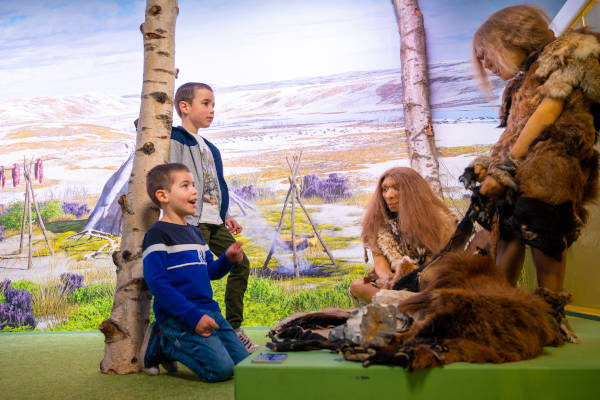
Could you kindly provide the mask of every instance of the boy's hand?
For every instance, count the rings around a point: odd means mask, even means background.
[[[212,329],[218,329],[220,328],[213,318],[206,314],[202,316],[202,317],[197,324],[194,330],[197,334],[203,337],[209,337],[212,333]]]
[[[242,232],[242,227],[235,219],[231,218],[226,218],[225,223],[227,227],[231,233],[238,234]]]
[[[242,242],[238,241],[233,244],[226,250],[225,254],[229,261],[235,264],[243,260],[243,252],[241,248],[243,244]]]

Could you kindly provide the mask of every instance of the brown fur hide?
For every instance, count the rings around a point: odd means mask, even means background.
[[[487,257],[459,254],[448,254],[441,259],[425,290],[407,299],[398,306],[398,313],[414,320],[407,330],[391,337],[388,345],[378,350],[391,356],[395,363],[406,365],[415,370],[459,361],[479,363],[491,362],[497,363],[534,358],[542,352],[543,347],[548,345],[557,346],[563,343],[559,328],[550,307],[541,297],[511,286]]]
[[[544,346],[558,346],[563,344],[563,337],[554,311],[542,295],[538,295],[511,286],[487,257],[465,254],[450,253],[439,258],[424,290],[410,297],[397,306],[395,317],[396,332],[389,334],[389,327],[389,306],[369,305],[361,323],[361,330],[364,334],[361,345],[353,345],[345,341],[332,342],[323,336],[316,336],[308,328],[324,327],[324,323],[315,321],[316,314],[308,314],[309,320],[295,319],[295,327],[290,326],[290,319],[269,335],[273,341],[267,345],[277,351],[294,351],[320,348],[337,349],[346,359],[362,361],[365,366],[372,364],[387,364],[400,365],[412,370],[434,367],[455,362],[498,363],[534,358],[542,353]],[[327,317],[323,320],[333,322],[329,327],[342,322]],[[559,294],[560,299],[569,299]]]
[[[518,169],[516,177],[521,196],[540,200],[551,205],[557,205],[571,200],[576,217],[585,224],[588,214],[583,205],[597,197],[598,186],[598,153],[594,149],[595,131],[591,105],[600,101],[600,66],[598,59],[600,44],[594,35],[570,31],[545,47],[538,58],[523,74],[519,75],[507,84],[501,109],[501,120],[506,122],[506,129],[492,149],[491,155],[497,162],[507,156],[525,125],[542,100],[546,96],[565,100],[564,109],[555,123],[544,131],[531,146],[527,155]]]

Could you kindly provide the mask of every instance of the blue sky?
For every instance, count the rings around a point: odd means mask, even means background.
[[[393,7],[390,0],[180,0],[176,31],[176,65],[181,71],[176,85],[191,80],[205,81],[216,86],[231,86],[353,71],[399,68],[399,41]],[[97,92],[121,95],[140,93],[143,62],[142,41],[138,26],[143,22],[145,1],[89,0],[73,0],[53,1],[31,0],[14,1],[0,0],[0,100]],[[468,59],[471,36],[479,24],[493,11],[519,1],[473,1],[421,0],[420,4],[425,18],[431,62]],[[559,0],[533,1],[543,6],[552,17],[565,1]]]

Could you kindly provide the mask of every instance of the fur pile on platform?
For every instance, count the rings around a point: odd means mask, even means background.
[[[344,340],[333,341],[317,335],[298,319],[295,331],[288,322],[285,330],[272,332],[269,347],[279,351],[303,350],[302,342],[304,337],[310,344],[309,348],[335,348],[347,359],[363,361],[363,365],[378,364],[402,365],[412,371],[461,361],[476,363],[500,363],[534,358],[542,353],[544,346],[558,346],[564,343],[551,306],[538,295],[511,286],[487,257],[451,253],[444,256],[433,266],[432,276],[424,290],[411,296],[396,307],[369,305],[362,319],[362,342],[359,346]],[[394,329],[390,332],[390,323],[384,319],[392,317]],[[324,327],[313,319],[312,323]]]

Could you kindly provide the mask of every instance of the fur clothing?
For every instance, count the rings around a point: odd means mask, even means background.
[[[531,116],[545,97],[564,100],[564,108],[557,120],[539,135],[531,145],[525,158],[518,167],[514,179],[519,186],[512,203],[517,203],[519,198],[532,199],[560,209],[570,208],[561,218],[570,218],[568,232],[560,231],[544,232],[545,227],[530,226],[509,208],[500,212],[500,231],[503,238],[516,237],[533,246],[540,248],[538,241],[545,241],[544,237],[560,236],[560,246],[545,246],[554,249],[552,256],[559,259],[561,254],[578,236],[579,230],[587,220],[588,213],[583,206],[597,197],[598,165],[598,152],[593,148],[597,138],[592,111],[593,105],[600,102],[600,42],[596,35],[582,31],[571,31],[551,42],[526,62],[525,70],[507,84],[501,109],[501,123],[505,123],[506,129],[492,149],[491,154],[493,161],[490,170],[508,158],[511,149]],[[544,208],[530,211],[545,213]],[[543,220],[542,214],[533,220]]]
[[[386,217],[386,223],[379,231],[377,235],[377,249],[371,249],[374,255],[384,255],[391,266],[396,261],[401,259],[406,256],[410,258],[410,261],[414,264],[423,264],[431,254],[423,245],[411,245],[406,238],[402,236],[397,220]]]
[[[499,363],[530,359],[542,354],[544,346],[561,346],[565,341],[559,325],[560,310],[568,300],[568,294],[551,292],[541,289],[537,295],[511,286],[489,257],[455,253],[447,253],[440,258],[427,285],[424,290],[409,297],[397,306],[372,304],[367,306],[360,323],[361,338],[359,345],[349,338],[338,340],[330,333],[329,338],[319,335],[313,330],[333,327],[342,323],[339,317],[344,317],[339,311],[332,315],[332,311],[287,319],[268,334],[272,341],[266,346],[276,351],[297,351],[327,348],[339,351],[345,359],[362,361],[363,365],[378,364],[400,365],[410,370],[415,370],[459,362],[484,363]]]
[[[430,260],[434,254],[424,246],[419,244],[415,245],[408,240],[407,236],[402,234],[397,219],[385,218],[385,224],[380,229],[377,235],[376,246],[371,246],[371,250],[374,256],[379,255],[384,256],[387,260],[390,266],[393,276],[387,283],[382,283],[375,269],[372,269],[364,278],[364,283],[369,283],[381,289],[391,289],[395,282],[414,271],[418,270]],[[449,215],[456,225],[458,221],[458,215],[449,209]]]

